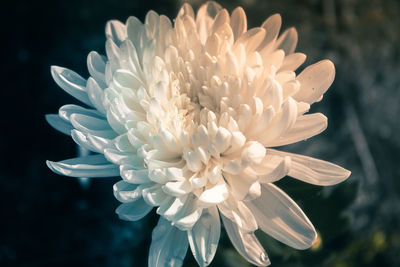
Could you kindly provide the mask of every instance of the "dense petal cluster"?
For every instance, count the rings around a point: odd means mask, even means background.
[[[166,17],[150,11],[142,24],[136,17],[130,17],[125,24],[118,21],[109,21],[106,27],[106,57],[91,51],[87,60],[90,77],[86,80],[71,70],[54,66],[51,70],[54,79],[61,88],[88,106],[67,105],[60,108],[59,114],[46,116],[49,123],[57,129],[71,136],[77,144],[93,152],[91,155],[57,162],[48,162],[48,166],[57,173],[75,177],[98,177],[121,176],[122,180],[114,184],[114,195],[122,204],[115,210],[121,219],[132,221],[141,219],[155,207],[160,219],[153,233],[148,266],[180,266],[189,245],[200,267],[208,265],[214,257],[219,240],[221,219],[234,246],[242,256],[255,265],[264,266],[270,264],[267,255],[255,236],[253,231],[260,229],[281,242],[298,249],[310,248],[316,237],[315,228],[298,206],[273,183],[287,175],[311,184],[328,185],[339,183],[349,176],[350,172],[333,164],[305,156],[279,151],[272,148],[307,139],[323,131],[327,125],[327,118],[320,113],[306,114],[312,103],[319,101],[334,79],[334,65],[327,59],[305,68],[298,76],[295,71],[305,60],[305,54],[294,52],[297,42],[297,31],[292,27],[279,36],[281,17],[277,14],[270,17],[258,28],[248,29],[245,13],[239,6],[231,15],[216,2],[208,2],[201,7],[195,15],[190,5],[184,4],[173,23]]]

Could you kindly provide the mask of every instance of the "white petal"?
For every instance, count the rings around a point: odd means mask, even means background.
[[[210,264],[214,257],[217,249],[220,236],[220,229],[221,229],[219,216],[217,208],[215,206],[204,210],[201,217],[194,226],[191,230],[187,231],[189,243],[193,254],[200,267],[207,266]]]
[[[65,160],[58,162],[46,161],[48,167],[53,171],[59,174],[67,176],[76,177],[107,177],[118,176],[119,174],[118,166],[109,163],[104,157],[104,155],[92,155],[90,156],[82,157]]]
[[[86,86],[88,93],[89,98],[90,100],[93,104],[96,109],[103,114],[106,114],[106,111],[103,104],[104,100],[104,93],[102,89],[101,89],[99,85],[94,79],[90,77],[87,81],[87,85]]]
[[[238,225],[234,223],[223,215],[221,215],[226,231],[233,245],[240,254],[248,261],[253,264],[257,266],[266,266],[270,265],[269,259],[265,251],[253,233],[244,232]]]
[[[153,207],[146,204],[146,202],[142,199],[144,198],[139,198],[139,199],[133,202],[126,203],[120,204],[116,210],[116,212],[120,219],[126,220],[129,221],[136,221],[141,219],[147,215],[152,209]]]
[[[290,156],[292,160],[292,164],[288,175],[295,178],[303,181],[309,183],[317,185],[326,186],[333,185],[341,182],[346,179],[350,176],[351,172],[339,166],[329,162],[301,155],[269,149],[268,148],[267,153],[284,157],[285,156]]]
[[[283,134],[289,129],[290,129],[295,122],[297,117],[297,107],[296,102],[289,96],[288,99],[283,105],[280,115],[276,116],[275,121],[276,121],[271,127],[267,129],[264,135],[259,140],[263,145],[267,146],[277,138]]]
[[[253,141],[250,141],[243,150],[241,155],[242,163],[243,164],[247,165],[248,164],[256,164],[260,163],[265,156],[266,152],[266,151],[265,147],[261,144],[257,142]]]
[[[45,117],[47,122],[55,129],[67,135],[70,135],[72,130],[74,129],[71,123],[67,122],[64,120],[60,118],[58,114],[47,114]]]
[[[249,232],[253,232],[258,229],[257,223],[254,217],[249,209],[244,205],[242,201],[238,201],[231,196],[224,202],[218,204],[218,208],[221,213],[230,220],[234,222],[244,231]]]
[[[127,38],[126,28],[124,24],[117,20],[110,20],[112,21],[108,21],[106,25],[106,36],[107,38],[111,38],[117,45],[120,45],[121,42]]]
[[[107,59],[103,56],[99,54],[95,51],[91,51],[93,52],[90,52],[87,58],[87,62],[88,70],[90,74],[97,83],[99,83],[100,86],[103,90],[106,86],[105,79],[105,73],[106,61]]]
[[[280,146],[290,144],[304,140],[314,136],[320,133],[326,129],[327,125],[327,118],[323,114],[319,113],[304,115],[298,118],[293,126],[289,131],[282,135],[276,140],[269,143],[269,147]]]
[[[307,249],[313,244],[317,236],[317,234],[312,224],[296,203],[279,188],[272,184],[263,184],[261,197],[252,201],[245,203],[253,213],[259,226],[264,232],[278,240],[296,249]]]
[[[88,139],[87,135],[82,132],[75,129],[71,131],[71,136],[74,141],[79,145],[91,151],[99,153],[103,153],[103,149],[99,149],[91,144],[91,143]]]
[[[167,266],[172,267],[181,267],[187,251],[188,245],[187,236],[186,232],[180,230],[175,227],[171,226],[170,222],[161,217],[157,225],[154,229],[152,235],[152,240],[149,253],[149,257],[148,266],[155,267],[163,267]]]
[[[113,131],[106,120],[94,117],[75,113],[71,115],[70,120],[73,126],[80,131],[96,136],[105,138],[110,139],[114,138],[118,135],[117,134],[114,130]]]
[[[318,101],[331,85],[334,79],[335,75],[335,68],[333,63],[329,60],[323,60],[319,62],[309,66],[300,73],[297,77],[297,79],[300,83],[300,89],[293,98],[298,101],[302,101],[311,104]]]
[[[148,176],[148,170],[146,169],[137,169],[136,170],[134,166],[126,165],[121,165],[120,168],[120,174],[123,179],[127,182],[129,183],[140,184],[148,182],[152,182],[151,181]]]
[[[161,205],[163,202],[168,196],[162,190],[161,185],[157,184],[149,184],[149,186],[146,186],[142,191],[143,198],[146,202],[148,205],[156,207],[157,206]]]
[[[271,183],[279,180],[287,175],[288,175],[291,165],[291,157],[287,156],[282,158],[281,159],[277,165],[273,162],[272,162],[266,166],[261,167],[259,170],[254,170],[263,172],[258,175],[259,180],[257,180],[261,183]],[[266,157],[266,161],[270,161],[270,157]],[[254,166],[253,169],[255,169]],[[264,167],[265,169],[262,168]]]
[[[98,119],[103,119],[105,118],[102,114],[95,110],[91,109],[87,109],[77,105],[70,104],[62,106],[59,110],[59,116],[66,121],[70,121],[70,119],[71,115],[75,114],[79,114],[89,116],[94,117]]]
[[[116,183],[115,183],[113,187],[114,194],[115,198],[121,202],[126,203],[133,202],[137,200],[142,196],[141,192],[141,188],[138,185],[125,182],[126,181],[120,181]]]
[[[109,148],[103,150],[103,152],[108,161],[109,161],[117,165],[125,165],[127,164],[135,167],[139,169],[144,167],[143,166],[143,162],[141,158],[140,158],[136,155],[130,152],[122,152],[115,149]]]
[[[163,191],[168,194],[174,196],[179,197],[187,194],[190,193],[191,189],[191,183],[185,180],[184,181],[170,182],[166,183],[163,187]]]
[[[77,99],[82,102],[90,106],[93,106],[87,94],[86,89],[86,80],[76,73],[68,69],[56,66],[51,66],[51,73],[53,78],[58,85],[69,94]]]
[[[228,189],[225,183],[221,183],[214,186],[209,189],[205,190],[200,196],[198,200],[207,205],[214,205],[220,203],[224,201],[228,198],[229,194]]]

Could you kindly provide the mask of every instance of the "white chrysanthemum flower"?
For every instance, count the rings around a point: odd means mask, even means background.
[[[299,206],[273,183],[287,175],[314,185],[333,185],[347,178],[350,172],[334,164],[300,155],[278,151],[271,148],[300,141],[318,134],[327,127],[327,118],[320,113],[306,114],[312,103],[319,101],[334,79],[334,65],[327,59],[308,67],[297,76],[295,70],[305,61],[305,54],[294,52],[297,42],[297,31],[292,27],[278,37],[282,18],[277,14],[270,17],[259,27],[248,30],[245,13],[241,7],[235,9],[231,15],[216,2],[208,2],[201,7],[195,16],[190,5],[184,4],[173,24],[167,17],[149,11],[143,24],[135,17],[130,17],[125,24],[111,20],[106,27],[106,57],[92,51],[87,59],[90,76],[87,81],[71,70],[54,66],[50,69],[54,79],[61,88],[88,106],[68,105],[61,107],[58,115],[48,115],[47,119],[54,128],[71,136],[77,144],[94,152],[93,155],[56,162],[48,162],[48,166],[58,174],[76,177],[96,177],[121,176],[122,180],[113,185],[115,197],[123,203],[115,210],[121,219],[133,221],[141,219],[155,207],[160,219],[153,233],[148,266],[181,266],[189,245],[200,266],[207,266],[215,255],[220,235],[220,217],[234,246],[242,256],[255,265],[265,266],[271,263],[254,234],[258,228],[278,240],[294,248],[303,249],[310,247],[316,238],[316,231]]]

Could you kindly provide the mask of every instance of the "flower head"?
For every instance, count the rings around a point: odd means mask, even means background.
[[[173,23],[166,17],[150,10],[143,24],[135,17],[130,17],[125,24],[118,21],[109,21],[106,27],[106,57],[92,51],[87,59],[90,76],[87,80],[70,70],[53,66],[51,70],[54,79],[60,87],[89,107],[70,105],[61,107],[58,115],[48,115],[47,119],[55,128],[71,136],[76,143],[92,151],[92,155],[56,162],[48,162],[48,166],[57,173],[75,177],[98,177],[121,176],[122,180],[113,185],[115,197],[123,203],[115,210],[121,219],[132,221],[141,219],[155,207],[161,219],[154,230],[149,259],[149,266],[180,266],[189,245],[200,266],[207,266],[215,256],[220,234],[220,217],[235,248],[250,262],[259,266],[269,265],[268,257],[253,232],[258,228],[278,240],[294,248],[303,249],[310,247],[316,238],[314,227],[298,206],[273,183],[287,175],[306,182],[318,185],[331,185],[342,181],[350,175],[349,171],[330,163],[300,155],[279,151],[271,148],[304,140],[322,132],[327,126],[327,118],[320,113],[306,114],[312,103],[319,101],[334,79],[334,65],[328,59],[307,67],[298,75],[294,72],[305,60],[305,54],[294,52],[297,42],[297,31],[292,27],[278,37],[282,18],[277,14],[270,17],[259,28],[247,29],[246,15],[241,7],[235,9],[231,15],[216,2],[208,2],[201,7],[195,15],[190,5],[184,4]]]

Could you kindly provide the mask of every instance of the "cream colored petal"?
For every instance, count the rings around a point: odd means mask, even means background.
[[[157,225],[154,229],[152,235],[152,240],[150,248],[149,255],[148,266],[155,267],[163,267],[167,266],[172,267],[181,267],[187,251],[188,245],[187,236],[186,232],[180,230],[175,227],[171,226],[170,222],[161,217],[160,218]]]
[[[302,53],[292,53],[292,54],[285,56],[281,68],[278,70],[281,71],[288,71],[286,70],[294,71],[301,65],[303,64],[306,59],[306,55]]]
[[[327,90],[333,82],[335,75],[335,68],[333,63],[329,60],[323,60],[319,62],[309,66],[300,73],[297,77],[297,79],[300,83],[300,89],[294,97],[298,101],[302,101],[311,104],[319,101],[322,96]]]
[[[293,126],[296,121],[297,115],[297,107],[296,102],[290,97],[288,97],[288,100],[284,103],[280,114],[276,116],[272,124],[259,139],[258,141],[264,145],[268,147],[270,143],[274,142],[278,138]]]
[[[295,178],[303,181],[309,183],[317,185],[326,186],[333,185],[341,182],[346,179],[350,176],[351,172],[339,166],[329,162],[301,155],[270,149],[268,149],[267,153],[284,157],[285,156],[290,156],[292,160],[292,164],[288,175]]]
[[[227,200],[219,204],[218,203],[218,208],[221,213],[230,220],[235,223],[244,231],[249,232],[253,232],[258,229],[256,221],[252,213],[242,201],[237,201],[234,197],[230,196]]]
[[[247,20],[246,15],[242,7],[237,7],[232,13],[230,21],[230,25],[232,29],[234,36],[234,40],[238,40],[243,33],[247,31]]]
[[[197,13],[196,18],[197,31],[199,35],[200,39],[200,41],[204,44],[209,34],[210,34],[212,25],[215,17],[222,8],[218,3],[214,2],[206,2],[208,3],[202,5],[199,9]]]
[[[240,254],[248,261],[253,264],[257,266],[266,266],[270,265],[270,261],[265,251],[254,234],[255,233],[244,231],[239,226],[223,215],[221,217],[225,227],[225,229],[233,245]]]
[[[285,56],[286,55],[292,54],[295,50],[296,46],[297,46],[298,36],[296,29],[292,27],[286,30],[285,31],[278,39],[276,43],[276,44],[277,49],[281,49],[285,52]]]
[[[215,255],[217,249],[220,236],[220,220],[217,208],[215,206],[204,210],[201,217],[194,226],[191,230],[187,231],[189,243],[193,254],[196,260],[200,267],[204,267],[209,265],[213,259]]]
[[[319,113],[315,113],[313,114],[304,115],[298,118],[292,128],[287,132],[274,141],[269,143],[269,147],[280,146],[290,144],[304,140],[312,137],[324,131],[327,127],[327,118],[323,114]]]
[[[312,224],[296,203],[279,188],[272,184],[262,184],[262,190],[261,197],[245,204],[247,205],[254,215],[261,230],[278,240],[296,249],[306,249],[312,246],[317,236],[317,234]]]
[[[229,195],[229,192],[227,187],[225,183],[219,183],[221,184],[217,184],[210,188],[205,190],[199,197],[199,201],[206,206],[219,204],[227,199]]]

